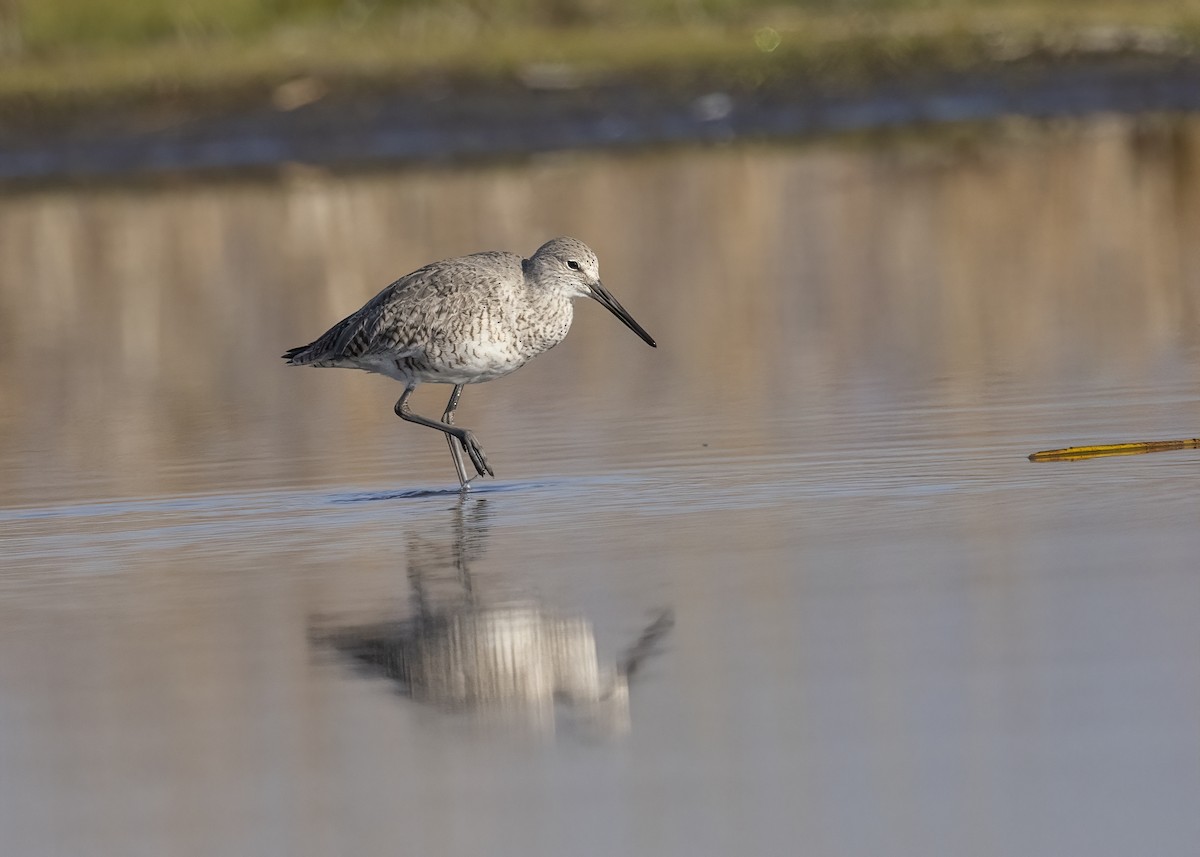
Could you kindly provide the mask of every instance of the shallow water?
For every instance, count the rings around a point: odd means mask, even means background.
[[[1200,405],[1200,123],[1104,119],[1082,124],[1000,127],[985,137],[549,158],[518,166],[339,177],[300,171],[281,184],[209,184],[154,190],[45,191],[0,199],[0,820],[13,854],[666,853],[938,854],[1188,853],[1200,835],[1198,452],[1031,465],[1029,451],[1078,443],[1196,436]],[[316,335],[397,275],[433,258],[495,246],[528,252],[554,233],[577,234],[599,250],[605,282],[661,345],[651,351],[596,305],[580,305],[568,342],[509,378],[465,391],[459,421],[475,429],[499,475],[460,500],[443,439],[391,415],[397,385],[359,373],[285,368],[277,354]],[[439,414],[447,390],[423,388],[416,409]]]

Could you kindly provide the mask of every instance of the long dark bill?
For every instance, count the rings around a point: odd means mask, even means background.
[[[591,296],[611,312],[623,323],[651,347],[656,347],[656,342],[632,317],[601,283],[597,283],[591,287]]]

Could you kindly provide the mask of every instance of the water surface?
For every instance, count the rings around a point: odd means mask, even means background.
[[[1197,436],[1200,341],[1200,124],[1105,117],[1085,124],[997,126],[993,134],[885,144],[754,147],[541,158],[522,165],[337,177],[304,170],[278,182],[28,193],[0,199],[0,830],[19,854],[648,853],[983,854],[1185,854],[1200,837],[1198,470],[1196,451],[1074,463],[1030,464],[1029,451],[1077,443]],[[459,421],[477,431],[499,476],[460,500],[443,439],[391,415],[397,384],[360,373],[285,368],[277,355],[315,336],[399,274],[433,258],[497,246],[527,252],[561,232],[597,247],[606,284],[661,344],[651,351],[597,306],[580,304],[569,340],[512,377],[465,391]],[[422,388],[416,410],[439,414],[448,388]]]

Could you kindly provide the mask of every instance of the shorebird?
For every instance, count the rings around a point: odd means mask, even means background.
[[[657,344],[600,282],[597,256],[584,242],[561,236],[545,243],[528,259],[503,251],[484,252],[431,263],[391,283],[363,306],[308,345],[289,349],[282,357],[292,365],[361,369],[395,378],[405,386],[393,410],[401,419],[445,433],[461,488],[467,491],[474,476],[468,478],[462,452],[466,452],[478,475],[495,475],[473,432],[453,423],[464,385],[502,378],[562,341],[571,327],[574,297],[592,297],[653,348]],[[413,414],[408,401],[418,384],[424,382],[454,385],[441,421]]]

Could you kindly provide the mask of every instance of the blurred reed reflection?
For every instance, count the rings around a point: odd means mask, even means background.
[[[614,664],[601,662],[591,622],[582,617],[557,612],[534,598],[488,595],[488,587],[478,586],[470,566],[484,556],[488,534],[488,500],[462,496],[452,510],[446,539],[411,533],[407,548],[407,575],[411,588],[411,616],[382,622],[329,629],[315,622],[311,633],[315,643],[329,645],[355,660],[369,675],[381,675],[394,680],[411,699],[451,712],[467,713],[478,723],[521,727],[539,733],[554,734],[561,721],[575,734],[615,737],[630,729],[629,681],[673,626],[673,612],[662,610]]]
[[[636,462],[663,445],[644,420],[600,422],[608,413],[684,414],[760,446],[770,430],[741,414],[820,409],[822,396],[865,376],[918,390],[941,378],[941,405],[971,404],[994,377],[1026,377],[1038,385],[1117,371],[1133,382],[1200,341],[1200,119],[1106,117],[1074,124],[993,126],[967,135],[875,145],[838,143],[539,158],[525,164],[340,176],[305,171],[277,183],[216,183],[152,189],[50,190],[0,198],[0,471],[11,500],[138,495],[377,478],[384,459],[408,480],[441,480],[436,440],[403,440],[391,412],[395,385],[346,373],[290,373],[277,359],[282,350],[352,310],[399,274],[430,260],[490,247],[530,252],[550,235],[574,234],[598,249],[604,278],[661,342],[653,358],[627,356],[639,343],[594,307],[581,307],[570,337],[554,353],[468,397],[464,417],[503,465],[500,478],[588,463],[591,448],[626,453]],[[579,439],[570,449],[550,447],[555,436]]]

